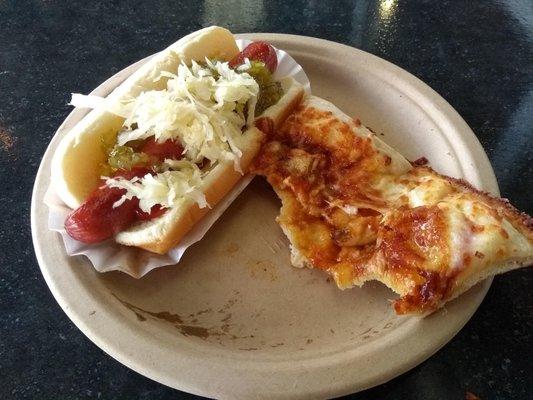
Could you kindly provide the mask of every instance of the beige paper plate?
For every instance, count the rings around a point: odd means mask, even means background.
[[[32,204],[32,233],[37,257],[46,281],[59,304],[76,325],[98,346],[125,365],[144,375],[171,387],[209,397],[246,399],[325,398],[355,392],[384,382],[410,369],[433,354],[459,331],[479,305],[490,285],[490,280],[478,285],[440,311],[423,320],[395,316],[388,302],[395,294],[376,282],[351,290],[341,291],[320,272],[290,268],[288,244],[275,221],[280,203],[265,182],[257,178],[234,203],[201,242],[190,248],[178,266],[157,269],[139,281],[120,273],[97,274],[85,258],[66,256],[60,236],[47,229],[47,209],[43,204],[43,197],[50,180],[50,161],[60,137],[85,114],[78,110],[70,114],[53,139],[43,158],[35,183]],[[412,160],[425,155],[437,171],[457,177],[464,177],[479,188],[498,193],[496,181],[485,153],[469,127],[445,100],[418,79],[388,62],[353,48],[314,38],[275,34],[244,35],[244,37],[264,39],[289,52],[305,69],[311,81],[314,94],[327,98],[377,132],[386,133],[382,138]],[[95,94],[105,95],[141,65],[142,61],[118,73],[96,89]]]

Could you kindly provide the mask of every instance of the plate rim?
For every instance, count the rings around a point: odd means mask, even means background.
[[[32,192],[31,211],[31,222],[32,238],[38,263],[47,284],[54,297],[63,310],[72,321],[88,338],[105,352],[127,367],[154,380],[174,388],[203,396],[213,396],[213,389],[205,389],[158,371],[157,366],[148,367],[131,355],[123,352],[116,344],[105,342],[98,333],[98,329],[91,325],[91,321],[87,314],[71,306],[73,302],[57,286],[46,264],[44,250],[37,235],[38,229],[37,211],[43,198],[38,197],[43,184],[47,186],[45,165],[51,156],[52,149],[59,140],[59,134],[67,121],[80,115],[81,119],[84,114],[75,108],[65,119],[54,134],[41,160]],[[307,41],[321,43],[325,46],[341,47],[344,51],[355,52],[361,56],[369,58],[398,73],[417,89],[437,103],[437,110],[451,119],[452,125],[457,125],[456,132],[461,132],[461,136],[466,135],[469,141],[468,147],[476,156],[476,162],[480,164],[486,174],[481,180],[493,186],[486,189],[497,193],[497,182],[488,158],[476,136],[452,106],[430,87],[418,78],[397,66],[376,56],[356,48],[323,39],[296,35],[268,33],[247,33],[234,35],[238,38],[269,38],[273,41],[280,40]],[[331,390],[307,392],[301,387],[295,392],[286,393],[276,398],[310,398],[308,397],[339,395],[353,393],[353,389],[360,391],[387,381],[409,370],[431,356],[456,335],[469,320],[483,299],[490,286],[492,279],[482,282],[482,287],[469,310],[452,330],[442,337],[436,345],[432,346],[432,350],[423,352],[408,362],[391,369],[385,374],[363,383],[345,383],[334,387],[322,388]],[[112,81],[128,76],[151,56],[134,63],[118,72],[99,85],[93,92],[109,86]],[[324,368],[324,365],[314,365],[318,369]],[[419,320],[423,326],[425,320]]]

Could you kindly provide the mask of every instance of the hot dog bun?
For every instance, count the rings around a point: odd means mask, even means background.
[[[124,121],[121,117],[101,109],[94,109],[77,124],[61,141],[53,157],[51,172],[51,181],[57,194],[66,205],[74,209],[80,206],[89,193],[96,188],[100,180],[100,165],[105,162],[107,157],[102,144],[103,139],[116,136]],[[214,26],[191,33],[157,54],[115,89],[107,98],[118,101],[130,99],[139,95],[142,91],[164,89],[167,79],[161,79],[154,81],[164,71],[172,72],[176,70],[181,61],[188,62],[192,60],[203,60],[207,57],[228,60],[235,56],[239,51],[232,34],[226,29]]]
[[[123,118],[102,109],[94,109],[61,140],[52,162],[52,185],[63,202],[74,209],[80,206],[86,198],[100,183],[101,164],[105,162],[107,156],[101,141],[115,138],[124,121]],[[174,72],[181,62],[202,61],[206,58],[216,58],[220,60],[231,60],[239,51],[233,36],[228,30],[218,27],[209,27],[188,35],[156,55],[114,90],[106,99],[118,101],[134,98],[144,91],[164,89],[167,79],[154,80],[164,71]],[[186,200],[180,206],[169,209],[163,216],[146,222],[136,224],[129,229],[118,234],[115,239],[118,243],[140,247],[153,252],[163,254],[176,245],[182,238],[210,209],[200,208],[192,201]],[[243,175],[235,170],[233,162],[221,162],[204,178],[201,188],[209,205],[214,206],[225,196]],[[296,107],[303,95],[303,87],[292,78],[284,78],[281,82],[284,94],[278,103],[265,110],[261,117],[272,125],[279,125],[292,109]],[[251,161],[258,151],[263,137],[260,129],[253,127],[243,133],[241,168],[245,173]]]

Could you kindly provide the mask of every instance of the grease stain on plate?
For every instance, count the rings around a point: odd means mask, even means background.
[[[272,261],[268,260],[249,260],[246,264],[248,268],[249,273],[252,278],[268,280],[272,282],[277,281],[279,278],[277,267]]]
[[[231,255],[237,252],[240,248],[238,244],[234,242],[232,242],[225,248],[225,252],[227,255]]]
[[[124,300],[112,293],[112,294],[121,304],[134,313],[139,322],[145,322],[149,317],[158,320],[164,321],[173,325],[183,336],[191,336],[206,340],[211,337],[224,337],[232,339],[246,339],[252,336],[240,336],[230,333],[231,324],[225,323],[219,327],[206,327],[198,325],[193,325],[189,324],[199,321],[194,318],[190,323],[185,321],[183,317],[178,314],[165,311],[155,312],[143,309]],[[235,299],[231,299],[219,312],[223,312],[234,304]],[[227,314],[220,322],[228,322],[231,318],[231,314]],[[207,312],[207,310],[203,310],[195,314],[196,315]]]

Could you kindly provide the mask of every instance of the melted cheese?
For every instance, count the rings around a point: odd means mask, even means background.
[[[403,296],[394,304],[398,313],[431,311],[492,271],[508,260],[530,259],[533,255],[533,233],[509,206],[476,191],[466,184],[440,175],[427,167],[397,168],[391,159],[399,159],[391,148],[365,134],[365,130],[345,116],[338,116],[323,100],[318,106],[304,103],[265,144],[255,163],[255,172],[265,175],[283,201],[279,222],[294,248],[293,260],[299,266],[305,265],[322,269],[330,273],[340,288],[347,288],[376,278]]]

